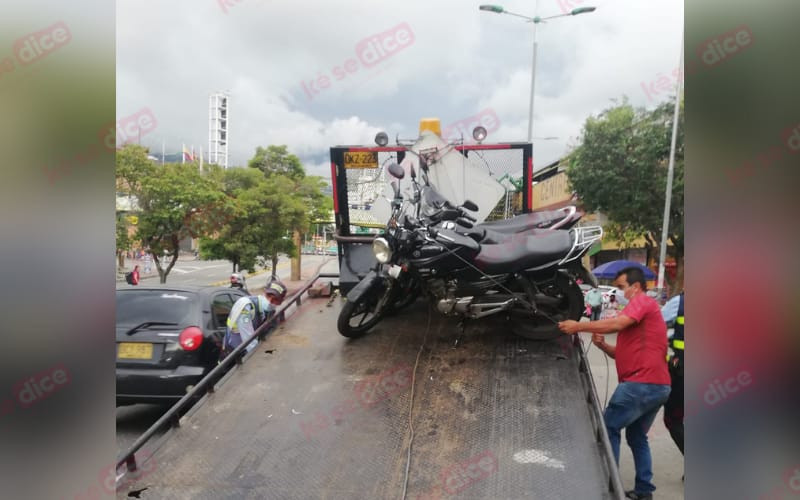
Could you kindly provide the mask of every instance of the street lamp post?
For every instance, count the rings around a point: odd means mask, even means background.
[[[674,104],[671,144],[665,199],[664,216],[663,220],[657,283],[657,287],[660,297],[664,290],[665,266],[668,233],[671,204],[676,146],[678,127],[680,102],[680,98],[682,86],[682,80],[679,78],[676,83],[676,92]],[[682,36],[680,66],[682,68],[684,61],[684,42]]]
[[[522,18],[534,24],[533,37],[533,52],[531,82],[531,89],[529,109],[528,138],[528,142],[533,142],[533,123],[534,103],[535,81],[537,51],[538,45],[536,39],[536,28],[539,23],[555,18],[569,16],[573,16],[594,11],[597,7],[582,7],[574,9],[568,13],[545,17],[530,17],[510,12],[506,10],[501,5],[493,5],[485,4],[480,6],[479,10],[487,11],[500,14],[506,14]]]

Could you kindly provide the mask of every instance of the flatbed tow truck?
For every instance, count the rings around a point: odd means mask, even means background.
[[[347,245],[366,245],[349,235],[347,188],[335,189],[339,257],[330,272],[318,273],[282,306],[287,320],[267,335],[260,329],[261,344],[243,359],[234,351],[235,367],[220,378],[214,371],[117,459],[117,496],[148,498],[403,499],[622,499],[624,494],[602,420],[601,408],[579,336],[543,342],[516,337],[490,321],[462,323],[434,312],[423,300],[384,320],[362,339],[347,339],[338,334],[335,323],[343,302],[339,297],[309,298],[306,293],[313,283],[327,280],[343,288],[361,272]],[[341,152],[370,149],[343,146],[331,149],[334,178],[344,179]],[[512,146],[530,158],[531,146],[525,143]],[[199,395],[203,396],[179,419],[180,411]],[[167,426],[171,430],[156,440],[151,437]],[[529,192],[522,206],[529,209]],[[526,168],[527,183],[532,172]]]

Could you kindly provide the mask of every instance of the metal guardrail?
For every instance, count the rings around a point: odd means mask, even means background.
[[[233,364],[241,365],[243,361],[243,356],[250,341],[242,343],[227,356],[164,414],[141,435],[125,452],[118,456],[116,464],[116,470],[125,465],[128,472],[135,472],[138,468],[134,454],[158,432],[166,427],[179,427],[179,413],[193,404],[198,398],[203,396],[207,393],[214,393],[216,384]],[[299,307],[302,303],[302,297],[313,285],[320,278],[339,278],[339,273],[320,273],[318,268],[316,274],[305,283],[301,289],[296,292],[279,307],[270,319],[256,329],[254,335],[260,344],[274,329],[269,329],[283,318],[285,310],[295,304]],[[117,474],[117,483],[126,474]]]
[[[573,342],[574,348],[578,351],[579,363],[579,370],[584,383],[587,387],[587,401],[596,433],[597,440],[599,445],[604,452],[603,454],[606,461],[606,465],[609,472],[609,492],[613,494],[616,499],[624,500],[625,496],[624,490],[619,473],[618,467],[615,461],[605,425],[599,400],[590,367],[584,351],[582,347],[582,340],[575,334]]]

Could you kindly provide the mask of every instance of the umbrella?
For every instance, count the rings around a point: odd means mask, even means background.
[[[637,267],[643,271],[646,280],[652,280],[656,277],[654,272],[640,263],[624,260],[618,260],[602,264],[591,271],[597,278],[613,279],[619,271],[629,267]]]

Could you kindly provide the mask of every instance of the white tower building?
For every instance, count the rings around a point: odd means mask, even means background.
[[[229,94],[222,92],[219,92],[209,95],[209,163],[212,163],[228,167],[228,147],[229,121],[228,117],[229,99]]]

